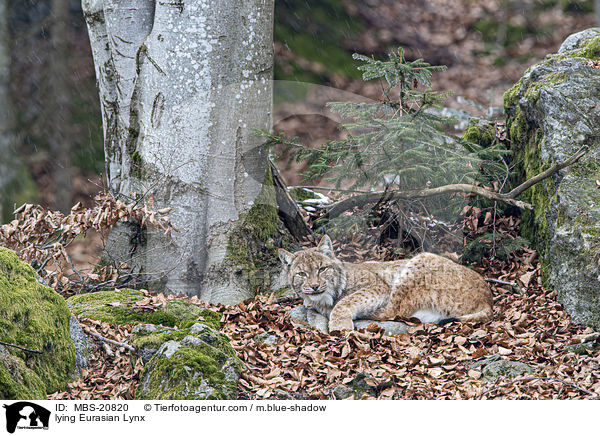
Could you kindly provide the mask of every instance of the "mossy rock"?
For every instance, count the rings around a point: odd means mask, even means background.
[[[34,372],[26,366],[23,360],[10,355],[4,347],[0,346],[0,399],[41,399],[45,398],[46,392],[44,384],[35,372]]]
[[[543,284],[557,290],[559,300],[575,321],[596,328],[600,328],[600,289],[598,285],[600,249],[600,194],[596,187],[596,182],[600,177],[600,70],[590,65],[590,60],[600,61],[600,27],[573,34],[564,41],[558,53],[547,56],[545,60],[531,67],[520,80],[504,96],[504,104],[507,117],[507,129],[517,167],[516,185],[573,155],[584,145],[589,145],[590,151],[575,164],[560,171],[552,177],[535,185],[523,193],[522,199],[534,205],[534,210],[523,212],[521,224],[522,235],[532,242],[540,255]]]
[[[486,381],[494,382],[499,377],[513,378],[526,373],[530,374],[535,372],[533,368],[526,364],[519,362],[502,359],[487,364],[483,369],[483,376]]]
[[[68,308],[79,318],[88,318],[112,324],[130,325],[145,324],[153,324],[167,326],[189,326],[197,320],[202,320],[216,329],[220,328],[220,314],[201,308],[184,300],[170,300],[164,309],[150,310],[140,307],[136,303],[148,297],[143,291],[130,289],[121,289],[112,291],[103,291],[72,296],[67,301]]]
[[[75,374],[75,346],[69,335],[70,319],[71,315],[63,298],[53,290],[38,283],[35,271],[28,265],[20,261],[14,252],[0,247],[0,341],[39,351],[41,355],[10,347],[4,347],[0,357],[0,399],[43,399],[49,394],[65,387]]]
[[[475,144],[478,144],[483,147],[490,147],[495,142],[496,136],[496,131],[495,124],[489,121],[476,118],[473,118],[469,120],[468,124],[463,133],[462,139]]]
[[[136,399],[142,400],[159,399],[179,400],[224,399],[237,399],[237,383],[243,366],[231,346],[227,337],[206,324],[197,323],[186,329],[156,328],[146,325],[135,327],[132,337],[132,341],[136,348],[142,352],[142,357],[150,357],[142,373],[140,383],[136,392]]]
[[[573,353],[579,355],[588,355],[588,353],[592,353],[600,348],[600,344],[593,342],[589,342],[585,343],[572,344],[564,348],[567,353]]]
[[[123,289],[78,295],[70,298],[66,301],[74,314],[81,318],[89,318],[113,324],[135,324],[129,340],[136,350],[136,354],[145,363],[136,394],[136,399],[150,400],[167,399],[237,399],[237,384],[242,366],[226,335],[219,333],[221,314],[195,305],[183,300],[172,300],[167,303],[165,308],[154,311],[141,310],[137,303],[147,297],[146,292],[130,289]]]

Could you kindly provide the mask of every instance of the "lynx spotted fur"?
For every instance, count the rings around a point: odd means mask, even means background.
[[[302,297],[306,306],[311,307],[329,318],[329,331],[353,330],[353,320],[363,318],[383,321],[414,317],[423,322],[438,322],[451,319],[467,322],[483,322],[491,319],[493,298],[487,285],[479,274],[442,256],[430,253],[421,253],[408,260],[385,262],[371,261],[359,263],[348,263],[338,260],[335,256],[330,238],[324,235],[318,246],[293,253],[280,249],[279,254],[292,289]]]

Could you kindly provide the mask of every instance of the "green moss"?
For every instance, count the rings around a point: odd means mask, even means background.
[[[207,345],[202,345],[198,347],[183,347],[178,350],[170,357],[162,357],[155,362],[151,362],[144,368],[141,378],[148,378],[148,389],[142,390],[138,389],[136,393],[136,399],[141,400],[157,399],[216,400],[236,398],[237,390],[237,384],[233,381],[227,381],[224,373],[221,369],[227,358],[225,354]]]
[[[180,328],[188,328],[195,323],[199,321],[217,330],[221,328],[221,313],[212,311],[208,309],[200,309],[199,314],[193,320],[188,317],[181,317],[182,321],[178,324]]]
[[[170,341],[174,341],[178,342],[184,339],[186,336],[191,335],[201,338],[201,334],[190,333],[189,328],[181,329],[174,329],[166,328],[150,333],[140,333],[132,335],[132,342],[136,349],[150,348],[151,349],[157,349],[164,343]],[[217,333],[210,339],[213,341],[212,346],[220,350],[229,357],[236,357],[234,350],[231,348],[228,337],[221,333]],[[207,325],[209,324],[201,323]]]
[[[132,336],[132,344],[137,349],[149,348],[152,349],[157,349],[164,343],[171,340],[176,341],[180,341],[190,333],[187,329],[181,330],[165,329],[166,330],[161,330],[152,333],[139,335],[137,334]]]
[[[310,199],[315,199],[319,198],[314,192],[309,189],[298,187],[289,188],[289,194],[295,201],[300,202]]]
[[[505,110],[509,109],[514,106],[518,104],[516,97],[519,93],[522,83],[522,79],[519,81],[503,94],[503,102]]]
[[[142,159],[140,154],[137,150],[130,154],[131,160],[131,171],[132,173],[136,178],[141,179],[142,177]]]
[[[22,400],[33,399],[46,399],[46,389],[42,381],[35,372],[28,368],[22,360],[8,355],[0,355],[0,399],[18,399]]]
[[[158,349],[164,344],[179,348],[170,356],[165,352],[155,354],[145,367],[141,377],[141,383],[136,393],[136,399],[235,399],[237,392],[237,384],[236,379],[227,375],[229,371],[241,372],[243,366],[237,357],[226,336],[213,330],[187,329],[178,330],[165,329],[149,333],[144,331],[134,334],[133,344],[139,349]],[[197,339],[194,343],[182,340],[192,335]]]
[[[551,73],[535,82],[525,83],[523,78],[504,94],[503,98],[507,117],[507,129],[509,138],[512,142],[512,148],[514,155],[514,160],[518,163],[516,184],[535,176],[549,167],[549,162],[541,162],[541,146],[543,139],[543,131],[530,125],[518,101],[523,97],[527,98],[529,105],[535,106],[538,100],[541,89],[551,87],[562,83],[567,79],[565,73]],[[525,191],[522,195],[523,200],[534,205],[534,211],[523,210],[521,228],[523,236],[530,241],[535,241],[543,255],[549,238],[547,213],[551,204],[556,200],[556,188],[551,177]]]
[[[130,289],[123,289],[111,291],[103,291],[72,296],[66,301],[73,314],[81,318],[89,318],[113,324],[154,324],[168,326],[178,326],[195,322],[198,319],[207,319],[211,326],[218,328],[221,315],[199,307],[189,302],[175,300],[167,302],[166,308],[150,311],[139,307],[136,303],[146,298],[146,294],[142,291]]]
[[[600,178],[600,162],[594,159],[581,159],[567,169],[570,174],[580,177],[591,178],[597,179]],[[589,148],[594,149],[600,146],[600,144],[593,145]]]
[[[582,57],[589,59],[595,60],[600,59],[600,35],[586,41],[585,44],[580,47],[577,54]]]
[[[275,193],[272,174],[269,167],[266,174],[261,191],[250,210],[245,214],[241,216],[236,226],[230,231],[227,248],[227,257],[235,265],[239,267],[247,276],[252,290],[254,291],[258,288],[265,289],[270,288],[270,278],[268,272],[274,264],[277,265],[277,249],[276,242],[280,235],[280,224],[277,211]]]
[[[469,122],[461,138],[467,141],[480,145],[483,147],[488,147],[492,145],[496,138],[496,130],[493,123],[487,122],[488,121],[472,118]]]
[[[62,297],[52,290],[37,283],[35,271],[31,267],[20,261],[12,251],[0,247],[0,340],[27,348],[42,351],[42,354],[33,354],[17,349],[10,349],[11,356],[20,360],[38,377],[47,393],[54,392],[64,387],[72,375],[75,363],[75,347],[69,336],[70,313]],[[24,377],[29,377],[34,388],[32,395],[37,395],[39,385],[32,377],[21,371]]]

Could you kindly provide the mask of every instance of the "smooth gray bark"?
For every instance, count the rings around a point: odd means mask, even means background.
[[[261,192],[267,168],[266,155],[259,146],[261,141],[254,133],[254,129],[271,129],[273,47],[272,39],[273,0],[208,0],[162,2],[151,0],[82,0],[89,31],[102,105],[108,180],[111,192],[125,200],[143,197],[157,208],[171,207],[170,219],[182,232],[173,234],[170,241],[156,231],[130,238],[130,230],[124,225],[113,231],[106,252],[114,260],[124,260],[136,271],[155,281],[160,275],[165,291],[199,296],[208,301],[235,303],[252,295],[247,282],[226,257],[229,237],[239,221],[250,211]]]

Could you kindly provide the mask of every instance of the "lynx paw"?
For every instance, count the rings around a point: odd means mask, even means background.
[[[353,330],[354,326],[352,320],[353,319],[348,319],[340,318],[336,319],[332,318],[329,322],[328,326],[330,332],[346,330]]]

